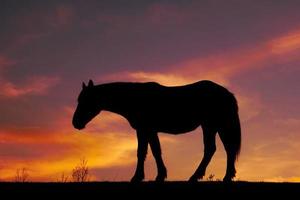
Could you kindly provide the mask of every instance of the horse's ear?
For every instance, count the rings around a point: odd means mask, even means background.
[[[87,87],[85,83],[83,81],[82,83],[82,89],[85,89]]]
[[[94,85],[93,81],[91,80],[89,80],[88,85],[88,87],[93,87]]]

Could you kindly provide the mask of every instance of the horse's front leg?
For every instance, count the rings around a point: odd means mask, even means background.
[[[137,155],[137,165],[135,173],[131,180],[131,182],[141,182],[144,178],[144,162],[146,157],[148,145],[148,138],[146,134],[148,133],[141,131],[138,130],[137,133],[138,144]]]
[[[162,158],[161,153],[161,149],[159,139],[157,133],[152,133],[150,134],[149,135],[149,142],[152,152],[153,155],[156,161],[157,167],[157,171],[158,173],[156,179],[157,182],[163,182],[167,177],[167,171]]]

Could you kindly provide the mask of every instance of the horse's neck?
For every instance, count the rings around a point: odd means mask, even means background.
[[[120,94],[129,89],[127,85],[125,84],[121,86],[116,85],[112,84],[113,85],[106,85],[102,88],[100,87],[98,92],[97,90],[97,95],[99,95],[98,99],[103,103],[103,110],[104,110],[118,114],[122,115],[122,116],[126,117],[127,113],[126,112],[126,103],[128,102],[127,95],[122,95]]]

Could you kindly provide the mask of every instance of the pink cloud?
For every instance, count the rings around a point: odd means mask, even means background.
[[[26,83],[21,86],[18,86],[11,82],[7,81],[2,81],[0,88],[0,95],[6,97],[18,97],[26,95],[41,95],[46,94],[49,89],[54,86],[58,84],[60,79],[57,77],[52,77],[41,76],[37,77],[32,77],[27,80]]]

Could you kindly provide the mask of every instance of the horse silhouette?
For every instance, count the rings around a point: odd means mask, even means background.
[[[162,132],[172,134],[180,134],[192,131],[201,125],[203,130],[204,150],[204,155],[200,164],[188,181],[196,181],[204,177],[207,166],[216,150],[215,137],[217,132],[224,145],[227,156],[227,168],[223,181],[231,181],[235,176],[235,162],[239,154],[241,145],[241,133],[237,102],[233,94],[223,87],[213,82],[206,80],[183,86],[167,87],[154,82],[140,83],[132,83],[120,82],[95,85],[91,79],[87,86],[83,82],[81,94],[79,94],[77,107],[73,117],[73,126],[78,129],[83,129],[85,125],[103,110],[109,111],[121,115],[127,119],[130,124],[136,131],[138,141],[137,156],[137,165],[135,173],[131,180],[133,182],[141,182],[144,178],[144,163],[149,143],[156,162],[157,168],[157,174],[156,181],[164,181],[167,176],[167,171],[162,158],[158,132]]]

